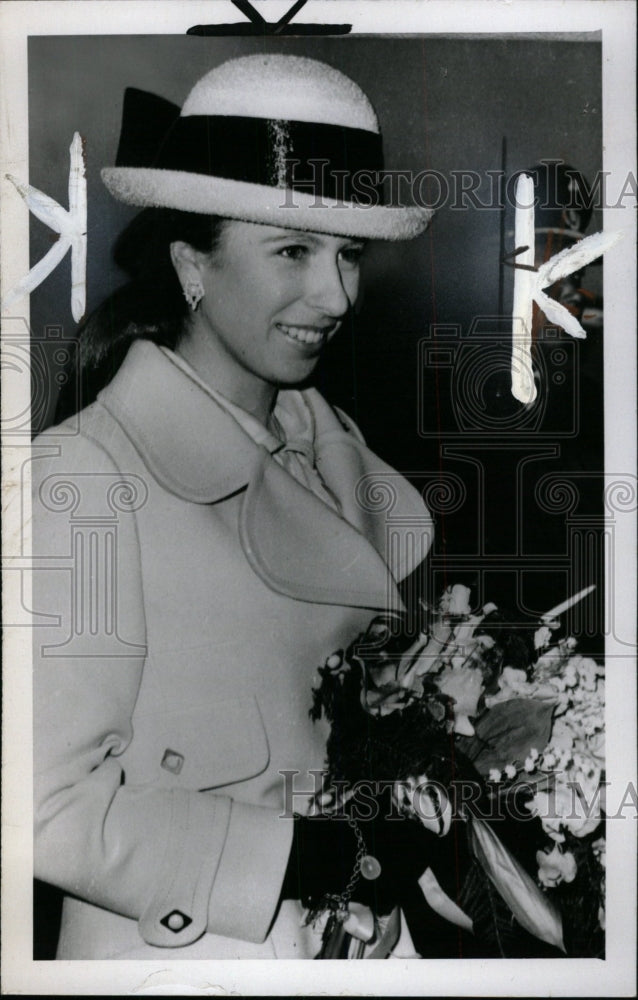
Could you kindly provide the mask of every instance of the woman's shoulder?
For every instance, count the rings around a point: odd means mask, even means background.
[[[62,422],[46,429],[34,438],[31,445],[32,462],[34,477],[45,475],[53,469],[71,474],[98,474],[102,472],[119,472],[117,443],[118,435],[117,424],[106,408],[99,403],[95,402]]]
[[[130,530],[126,525],[148,498],[148,479],[133,450],[127,443],[122,430],[105,407],[97,401],[67,420],[44,431],[32,441],[29,469],[34,544],[46,551],[57,545],[67,545],[70,525],[84,526],[119,522],[119,530]]]

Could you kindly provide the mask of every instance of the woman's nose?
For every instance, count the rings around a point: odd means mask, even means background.
[[[320,260],[317,260],[314,267],[310,269],[306,294],[308,304],[328,317],[337,319],[344,315],[356,299],[358,288],[358,269],[342,270],[339,259],[327,255]]]

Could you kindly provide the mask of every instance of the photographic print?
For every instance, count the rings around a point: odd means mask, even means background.
[[[2,281],[5,694],[5,822],[3,883],[5,988],[14,992],[291,993],[309,989],[378,995],[511,995],[631,995],[635,946],[635,203],[634,8],[625,2],[457,3],[157,3],[85,3],[3,3]]]

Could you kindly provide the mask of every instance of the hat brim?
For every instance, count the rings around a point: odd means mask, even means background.
[[[133,167],[106,167],[100,172],[103,182],[112,195],[125,203],[145,207],[162,207],[293,229],[360,238],[388,240],[404,240],[414,238],[425,230],[434,213],[433,209],[422,206],[399,207],[376,205],[369,206],[337,201],[305,192],[266,186],[183,171]]]

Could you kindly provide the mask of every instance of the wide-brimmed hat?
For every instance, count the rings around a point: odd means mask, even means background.
[[[395,240],[413,238],[425,229],[433,213],[427,206],[398,206],[383,204],[383,152],[377,117],[367,97],[354,81],[327,64],[308,58],[262,53],[230,60],[207,73],[192,89],[181,109],[160,97],[130,88],[125,93],[122,128],[116,166],[102,169],[102,179],[111,193],[122,202],[145,207],[164,207],[264,224],[349,236]]]

